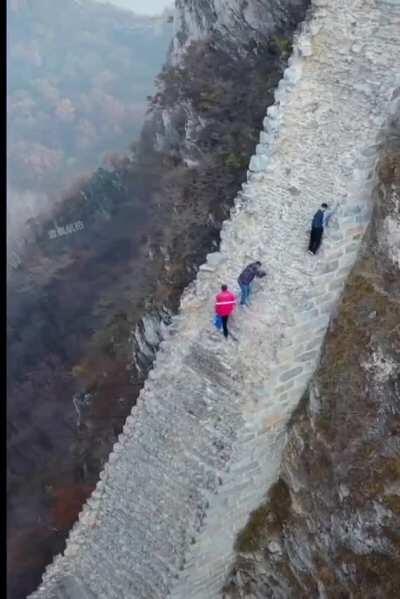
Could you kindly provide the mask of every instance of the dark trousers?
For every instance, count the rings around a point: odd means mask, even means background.
[[[229,316],[223,316],[221,317],[222,321],[223,331],[224,337],[228,338],[228,331],[227,324]]]
[[[320,246],[322,239],[323,232],[323,228],[312,228],[311,230],[309,247],[309,251],[310,251],[315,254]]]

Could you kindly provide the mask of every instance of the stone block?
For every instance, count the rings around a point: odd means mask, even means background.
[[[285,382],[295,377],[303,372],[303,368],[299,366],[294,368],[293,368],[281,374],[279,378],[281,382]]]
[[[294,383],[294,380],[291,380],[274,388],[274,397],[281,394],[282,393],[293,387]]]
[[[268,159],[266,156],[260,155],[253,155],[250,161],[249,168],[250,171],[256,172],[260,172],[264,170],[268,163]]]
[[[256,147],[255,152],[257,156],[265,156],[268,154],[269,146],[261,143],[260,143],[256,145]]]
[[[292,361],[290,360],[294,359],[295,353],[295,349],[293,346],[289,349],[284,348],[282,349],[277,351],[276,356],[277,361],[280,362],[284,361],[285,362]]]
[[[330,318],[326,315],[321,315],[315,319],[304,325],[294,327],[291,329],[293,334],[293,341],[295,345],[307,342],[310,338],[310,336],[317,334],[325,328],[328,324]]]
[[[318,347],[322,344],[324,337],[323,333],[322,335],[317,335],[313,338],[306,344],[305,349],[308,350],[315,349],[313,348]]]
[[[303,354],[299,355],[296,359],[296,362],[305,362],[313,360],[317,357],[319,352],[317,351],[308,351]]]
[[[351,254],[357,252],[360,246],[360,243],[358,242],[352,242],[354,243],[347,244],[345,247],[345,254]]]
[[[293,341],[292,337],[282,337],[280,341],[280,346],[283,348],[291,347],[293,345]]]
[[[219,265],[225,259],[221,252],[213,252],[215,253],[211,253],[207,254],[207,260],[208,264],[212,267],[215,267]]]

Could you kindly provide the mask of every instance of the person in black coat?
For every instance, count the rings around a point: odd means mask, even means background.
[[[314,215],[311,226],[310,239],[308,251],[309,254],[315,255],[321,245],[324,227],[328,225],[329,220],[333,213],[333,211],[328,211],[328,206],[326,203],[322,203],[320,208]]]
[[[259,260],[248,265],[247,265],[238,278],[238,282],[241,290],[241,298],[240,305],[248,305],[251,288],[251,284],[254,278],[256,277],[260,278],[266,276],[266,272],[260,269],[262,264]]]

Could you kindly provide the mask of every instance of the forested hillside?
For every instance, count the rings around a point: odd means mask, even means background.
[[[107,5],[90,1],[64,0],[58,3],[53,0],[10,0],[8,4],[7,25],[8,78],[7,83],[9,220],[12,226],[50,206],[61,193],[63,187],[69,185],[77,176],[94,168],[112,152],[126,149],[139,133],[146,111],[146,99],[153,91],[154,78],[164,59],[172,34],[172,25],[166,17],[145,17]]]

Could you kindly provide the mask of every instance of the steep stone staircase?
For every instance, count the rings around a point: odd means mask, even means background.
[[[233,556],[234,538],[277,478],[286,425],[317,365],[324,336],[357,253],[373,208],[370,201],[380,134],[399,91],[396,79],[400,55],[400,4],[393,0],[316,0],[296,42],[293,56],[277,91],[275,105],[269,109],[256,153],[251,159],[248,180],[236,200],[231,219],[223,224],[221,251],[210,255],[182,299],[181,308],[160,348],[153,370],[91,497],[70,534],[65,554],[56,558],[32,598],[173,599],[210,599],[218,597]],[[269,275],[255,283],[251,308],[238,309],[232,320],[232,330],[239,341],[226,340],[212,328],[213,300],[222,282],[237,290],[236,277],[248,262],[261,259]],[[310,219],[322,201],[339,206],[325,237],[320,252],[315,258],[306,253]]]

